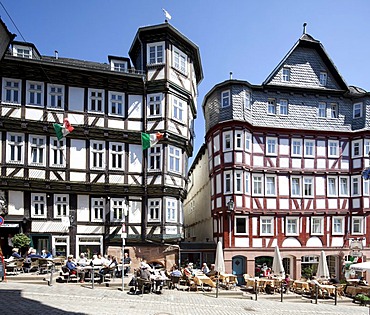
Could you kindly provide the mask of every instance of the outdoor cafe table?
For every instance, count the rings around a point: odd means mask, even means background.
[[[345,290],[345,293],[350,296],[353,297],[357,294],[360,293],[366,294],[370,293],[370,286],[347,286]]]
[[[310,289],[310,283],[306,281],[296,280],[293,283],[293,289],[298,291],[309,291]]]
[[[197,274],[193,279],[194,283],[202,287],[203,287],[204,284],[208,285],[213,288],[217,287],[216,286],[216,285],[209,277],[205,275]]]

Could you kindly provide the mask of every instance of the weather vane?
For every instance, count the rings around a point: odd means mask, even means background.
[[[166,19],[165,22],[169,22],[167,21],[170,20],[172,18],[168,11],[163,8],[162,9]]]

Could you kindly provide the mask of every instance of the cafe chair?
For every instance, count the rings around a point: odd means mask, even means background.
[[[67,283],[75,279],[77,282],[77,274],[76,270],[71,270],[65,266],[62,266],[62,268],[61,275],[63,276]]]
[[[152,284],[150,280],[147,280],[138,278],[137,281],[137,290],[141,292],[141,294],[142,296],[145,292],[149,293],[151,292]]]

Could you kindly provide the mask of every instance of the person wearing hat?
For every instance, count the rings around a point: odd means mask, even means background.
[[[13,248],[12,251],[12,255],[10,256],[15,258],[13,259],[17,259],[21,258],[21,255],[19,253],[19,249],[17,248]]]

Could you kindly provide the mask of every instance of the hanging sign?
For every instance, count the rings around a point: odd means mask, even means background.
[[[0,218],[0,226],[4,223],[4,219],[1,215]]]

